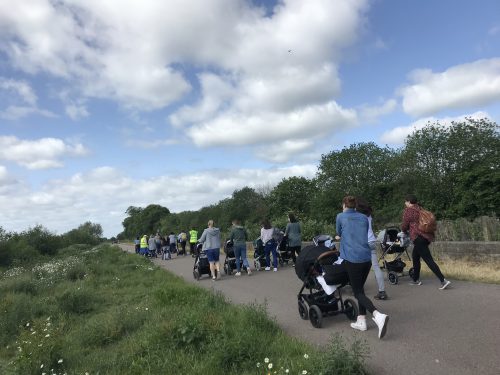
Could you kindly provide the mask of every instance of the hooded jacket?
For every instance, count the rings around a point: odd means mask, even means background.
[[[204,230],[201,237],[200,236],[199,242],[203,244],[202,249],[202,250],[215,249],[220,249],[221,245],[220,235],[220,231],[219,228],[211,227],[209,227]]]
[[[230,238],[233,241],[234,245],[246,245],[246,242],[248,238],[248,235],[246,230],[243,226],[237,225],[233,225],[233,228],[231,229]]]

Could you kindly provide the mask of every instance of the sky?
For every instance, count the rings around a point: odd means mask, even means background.
[[[249,186],[260,191],[274,186],[283,179],[292,176],[314,177],[322,155],[358,142],[374,142],[382,146],[401,147],[407,135],[429,122],[438,121],[444,126],[467,117],[500,120],[500,2],[496,0],[281,0],[141,0],[0,0],[0,226],[7,231],[22,231],[39,224],[56,233],[64,233],[87,221],[101,224],[107,238],[119,234],[127,207],[159,204],[174,212],[199,209],[230,196],[234,190]]]

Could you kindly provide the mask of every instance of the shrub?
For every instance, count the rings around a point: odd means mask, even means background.
[[[355,340],[349,348],[346,346],[344,341],[340,335],[337,334],[332,337],[330,342],[326,351],[323,352],[315,363],[319,364],[317,371],[321,374],[352,375],[362,375],[366,374],[364,367],[364,359],[368,356],[369,350],[368,344],[359,340]]]
[[[86,269],[84,265],[79,263],[78,263],[71,266],[70,267],[66,272],[66,278],[71,281],[73,281],[80,280],[84,278],[86,274]]]

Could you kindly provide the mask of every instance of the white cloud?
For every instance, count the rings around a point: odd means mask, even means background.
[[[17,120],[33,114],[38,114],[45,117],[53,118],[58,117],[54,113],[50,111],[29,106],[21,106],[11,105],[5,109],[0,111],[0,118],[8,120]]]
[[[491,117],[485,112],[479,111],[474,113],[455,117],[446,117],[440,118],[432,117],[428,117],[420,119],[407,126],[397,127],[382,134],[381,141],[387,144],[398,145],[402,145],[407,137],[409,135],[423,128],[430,123],[432,124],[438,122],[444,127],[451,126],[452,122],[458,122],[462,121],[466,118],[479,119]]]
[[[277,142],[273,143],[271,147],[269,145],[258,148],[256,154],[260,156],[260,158],[276,163],[282,163],[289,160],[294,158],[296,156],[311,150],[315,144],[310,140],[286,140],[282,142]]]
[[[343,109],[334,101],[323,105],[309,106],[301,110],[285,113],[259,113],[244,115],[240,113],[229,112],[225,113],[211,121],[194,126],[188,130],[188,135],[193,139],[194,143],[200,146],[237,145],[259,144],[268,143],[289,139],[318,138],[332,131],[355,125],[357,120],[356,113],[352,110]]]
[[[481,106],[498,101],[500,101],[500,58],[491,58],[451,67],[443,72],[435,73],[430,70],[424,69],[413,71],[410,76],[414,83],[403,87],[400,91],[403,98],[403,108],[405,112],[414,116],[428,115],[445,109]]]
[[[24,102],[31,105],[31,106],[35,106],[37,101],[37,97],[35,93],[31,87],[27,82],[18,80],[11,79],[7,79],[3,77],[0,77],[0,90],[5,90],[18,95],[22,100]]]
[[[69,156],[83,156],[88,152],[83,145],[79,143],[73,144],[66,144],[63,140],[54,138],[43,138],[36,140],[21,140],[14,136],[0,136],[0,160],[4,160],[14,162],[29,169],[45,169],[62,167],[63,165],[61,158]]]
[[[10,4],[0,2],[0,23],[3,27],[0,36],[0,50],[6,54],[14,67],[31,74],[42,72],[61,78],[84,98],[94,97],[112,99],[134,112],[153,110],[180,103],[199,84],[202,89],[198,100],[173,112],[170,121],[175,126],[194,127],[231,122],[233,127],[242,128],[251,123],[277,119],[293,120],[291,126],[267,122],[268,127],[278,127],[281,134],[301,122],[303,128],[296,133],[314,132],[315,126],[295,118],[296,114],[306,114],[324,107],[338,107],[333,101],[341,89],[338,68],[344,48],[354,44],[368,7],[368,0],[316,0],[312,1],[286,0],[277,2],[270,17],[264,9],[246,0],[230,0],[140,1],[107,0],[104,5],[101,0],[27,0]],[[70,102],[65,111],[72,118],[87,116],[87,108]],[[348,110],[338,109],[342,120]],[[191,75],[194,70],[197,74],[194,80]],[[224,134],[212,133],[217,138]]]
[[[66,105],[65,110],[66,114],[73,120],[78,120],[89,116],[89,113],[85,105],[79,104],[70,104]]]
[[[291,176],[303,176],[311,179],[315,174],[317,169],[316,165],[309,164],[270,169],[215,170],[191,175],[161,176],[145,180],[135,180],[123,175],[114,168],[106,167],[97,168],[87,173],[77,174],[68,179],[51,181],[36,191],[26,187],[8,196],[0,194],[0,204],[4,221],[10,226],[5,229],[21,231],[40,222],[49,229],[61,233],[71,229],[88,220],[102,224],[105,236],[112,236],[123,230],[121,223],[125,217],[125,211],[130,205],[143,207],[154,203],[167,207],[173,212],[188,210],[195,210],[214,203],[231,195],[234,190],[247,186],[257,188],[268,184],[273,187],[284,178]]]
[[[397,108],[397,102],[393,99],[389,99],[379,106],[365,106],[361,107],[360,114],[362,121],[372,122],[376,121],[380,117],[391,113]]]

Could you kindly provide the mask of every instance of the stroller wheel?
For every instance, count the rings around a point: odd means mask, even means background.
[[[255,262],[254,260],[254,265],[256,270],[259,271],[261,270],[261,265],[260,261],[256,260]]]
[[[412,266],[409,270],[409,275],[414,281],[414,273],[415,275],[414,269]]]
[[[194,270],[193,273],[193,275],[194,279],[199,280],[200,278],[200,274],[198,270]]]
[[[316,328],[321,328],[322,324],[322,313],[320,309],[317,305],[311,305],[309,311],[309,318],[312,325]]]
[[[355,321],[357,318],[359,312],[358,307],[355,301],[349,298],[347,298],[344,302],[344,311],[348,319]]]
[[[396,272],[391,271],[391,272],[388,273],[388,279],[390,283],[390,284],[394,285],[398,284],[398,277]]]
[[[302,300],[299,300],[298,303],[298,309],[300,317],[304,320],[306,320],[309,318],[308,314],[308,310],[306,305],[305,304]]]

